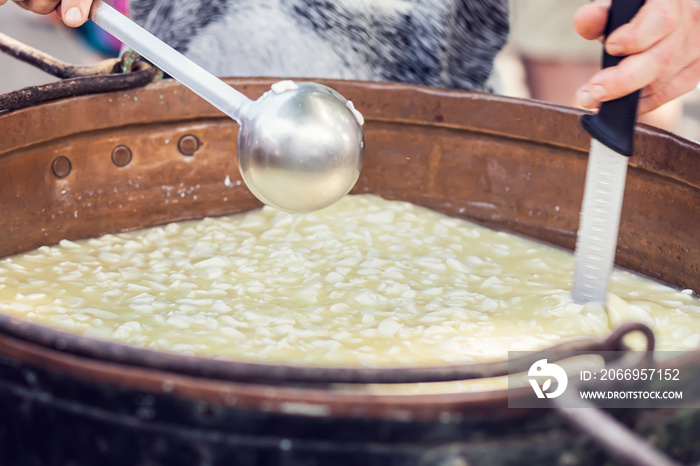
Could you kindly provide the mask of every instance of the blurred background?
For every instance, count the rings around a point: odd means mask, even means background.
[[[599,68],[600,44],[586,41],[576,35],[570,20],[577,7],[588,0],[512,0],[512,31],[509,43],[497,59],[496,64],[502,84],[501,93],[512,97],[531,98],[566,105],[573,105],[574,91]],[[89,64],[117,54],[117,45],[90,28],[82,28],[79,33],[61,24],[54,15],[42,16],[31,13],[9,3],[0,8],[0,31],[59,59],[72,64]],[[695,90],[650,117],[646,117],[645,122],[671,131],[687,138],[700,141],[700,91]],[[56,78],[0,52],[0,93],[52,81]]]

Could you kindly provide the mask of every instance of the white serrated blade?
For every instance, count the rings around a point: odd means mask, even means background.
[[[589,302],[605,304],[610,276],[613,270],[628,161],[627,157],[616,152],[595,139],[592,139],[588,163],[581,214],[575,253],[575,268],[573,288],[573,298],[576,303],[582,304]]]

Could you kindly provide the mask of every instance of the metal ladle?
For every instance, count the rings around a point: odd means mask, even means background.
[[[351,103],[329,87],[314,83],[285,81],[277,83],[257,100],[251,100],[173,49],[104,2],[97,0],[93,5],[89,19],[239,123],[238,150],[238,165],[244,181],[252,193],[264,203],[284,211],[298,213],[310,212],[331,205],[349,192],[358,179],[364,157],[363,119]]]

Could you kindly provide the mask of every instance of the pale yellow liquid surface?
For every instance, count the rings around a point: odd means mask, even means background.
[[[700,301],[688,290],[676,290],[625,271],[615,270],[607,315],[599,305],[582,306],[572,303],[571,290],[574,261],[571,253],[411,205],[367,195],[348,196],[329,209],[299,217],[290,236],[292,216],[267,208],[238,215],[187,222],[48,247],[0,261],[0,312],[66,331],[147,348],[192,355],[253,361],[352,366],[408,366],[494,360],[507,357],[508,350],[538,350],[576,336],[605,336],[623,321],[636,320],[653,326],[661,350],[680,350],[700,348]]]

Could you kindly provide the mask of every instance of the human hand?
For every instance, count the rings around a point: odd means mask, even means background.
[[[56,10],[59,15],[65,24],[72,27],[78,27],[87,21],[91,6],[92,0],[22,0],[13,0],[21,7],[39,14],[49,14]],[[4,5],[9,0],[0,0],[0,6]]]
[[[695,0],[647,0],[631,22],[618,28],[605,40],[605,49],[612,56],[626,56],[619,65],[601,70],[576,92],[579,106],[589,109],[599,108],[601,102],[621,97],[642,88],[639,103],[639,114],[647,113],[695,88],[700,80],[700,4]],[[607,20],[610,0],[594,0],[591,4],[581,7],[575,15],[574,24],[578,33],[585,38],[591,40],[601,38]]]

